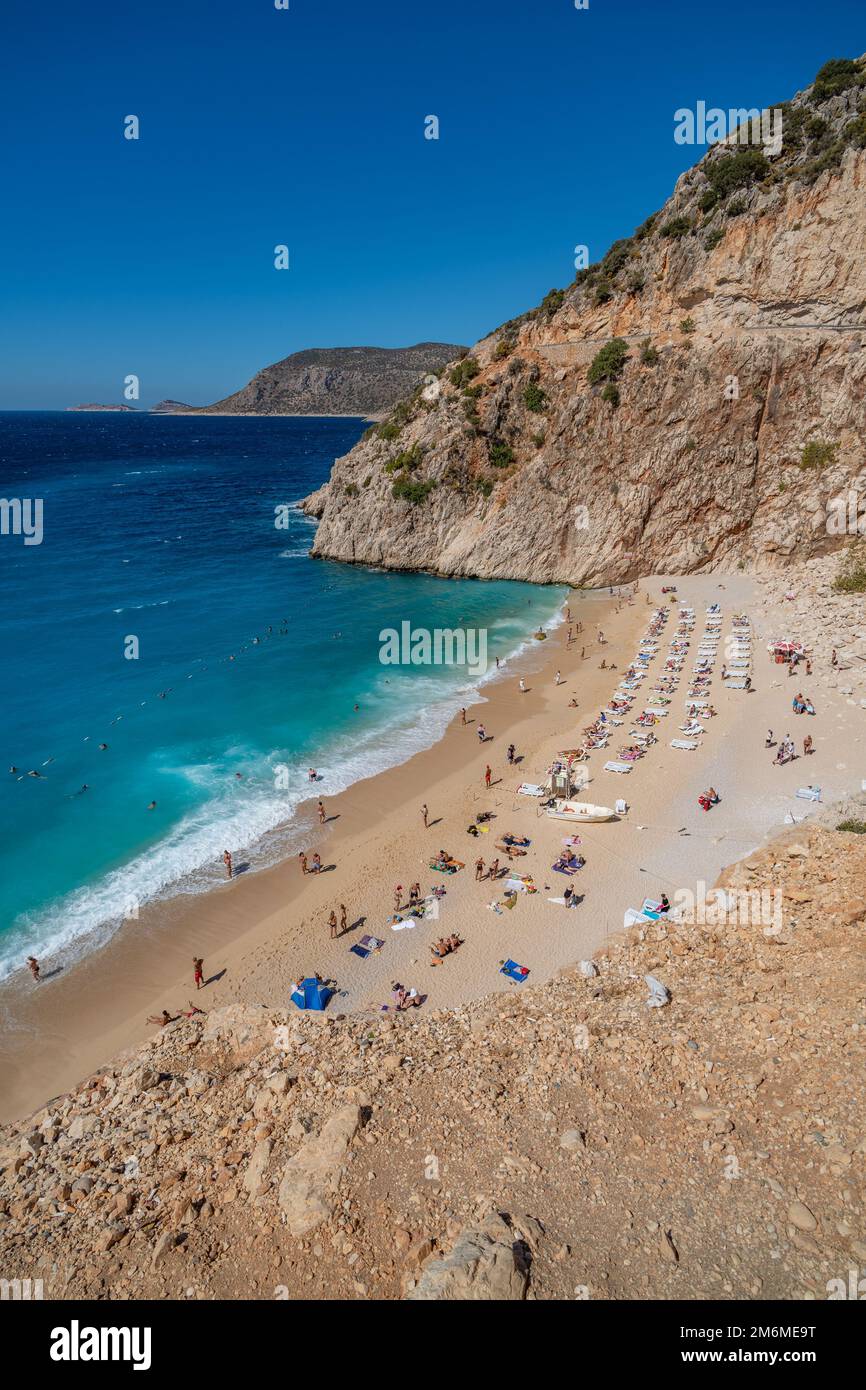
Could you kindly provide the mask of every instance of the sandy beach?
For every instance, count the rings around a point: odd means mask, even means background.
[[[0,1043],[0,1120],[24,1116],[154,1031],[144,1020],[165,1008],[175,1015],[191,999],[204,1010],[236,1000],[286,1007],[295,978],[316,972],[336,983],[330,1012],[379,1011],[391,998],[392,980],[419,990],[425,1011],[448,1008],[512,985],[498,970],[507,957],[527,967],[534,984],[598,950],[645,897],[713,883],[723,868],[758,846],[786,820],[820,812],[820,805],[796,799],[797,787],[820,783],[825,804],[859,787],[862,776],[862,713],[835,693],[821,690],[815,719],[790,718],[792,683],[765,653],[777,620],[756,601],[757,581],[744,575],[643,580],[631,603],[572,595],[571,613],[585,628],[569,647],[564,628],[514,661],[469,709],[465,728],[457,718],[438,745],[332,799],[323,788],[328,824],[309,839],[309,854],[318,849],[326,872],[303,875],[295,859],[198,897],[182,897],[144,912],[102,949],[54,975],[48,960],[42,985],[20,977],[0,996],[5,1025]],[[550,868],[572,826],[546,817],[532,799],[515,794],[520,781],[540,782],[558,751],[576,746],[615,688],[657,606],[673,608],[651,674],[662,666],[681,602],[696,608],[695,634],[684,671],[691,670],[707,603],[720,603],[727,636],[734,611],[753,618],[753,692],[726,690],[716,665],[710,696],[717,711],[701,747],[691,752],[669,747],[683,721],[685,679],[656,731],[658,741],[626,777],[604,771],[603,764],[627,738],[630,722],[616,732],[608,750],[592,753],[586,800],[608,805],[624,796],[630,809],[622,820],[579,827],[586,865],[571,881],[581,900],[577,911],[559,904],[566,880]],[[538,892],[520,895],[513,909],[495,913],[487,905],[502,897],[502,884],[475,880],[474,860],[505,857],[493,845],[508,830],[532,841],[517,871],[532,875]],[[446,888],[437,919],[392,932],[395,885],[417,882],[426,895],[434,884]],[[778,768],[763,747],[767,728],[815,739],[815,754]],[[465,944],[433,969],[429,946],[454,931]],[[442,847],[466,866],[452,877],[431,872],[428,862]],[[366,932],[384,940],[382,949],[363,960],[350,949]],[[330,940],[328,915],[345,903],[349,930]],[[491,833],[474,838],[466,830],[482,810],[492,812]],[[204,956],[206,988],[195,994],[191,958]],[[706,814],[696,799],[712,783],[722,801]],[[660,592],[665,582],[679,586],[675,607]],[[476,733],[479,719],[493,738],[481,746]],[[513,741],[520,762],[509,767],[505,749]],[[594,641],[599,624],[608,637],[603,648]],[[422,826],[421,804],[429,807],[429,828]],[[494,779],[488,791],[483,778],[487,763]]]

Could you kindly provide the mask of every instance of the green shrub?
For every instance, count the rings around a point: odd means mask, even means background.
[[[476,359],[468,355],[456,364],[450,375],[450,382],[456,387],[464,387],[479,373],[480,368]]]
[[[651,235],[659,216],[658,212],[650,215],[636,230],[634,235],[636,240],[642,241]]]
[[[412,409],[409,401],[404,400],[397,403],[392,410],[388,418],[378,426],[377,432],[380,438],[387,441],[395,440],[411,417]]]
[[[363,486],[365,489],[369,487],[372,481],[372,475],[368,474],[363,481]]]
[[[515,459],[514,450],[505,442],[500,439],[491,439],[488,443],[488,456],[491,466],[498,468],[504,468],[510,465]]]
[[[847,59],[832,59],[825,63],[817,73],[809,99],[813,103],[819,103],[846,90],[852,86],[857,85],[860,79],[860,68],[855,60]]]
[[[705,240],[705,246],[708,251],[712,251],[724,238],[724,233],[722,229],[718,228],[711,231],[707,236]]]
[[[414,506],[423,503],[434,488],[436,483],[432,480],[420,481],[413,480],[403,475],[394,481],[392,488],[392,496],[397,500],[405,500]]]
[[[476,482],[476,489],[486,498],[490,496],[493,490],[493,482],[488,479],[478,479]]]
[[[540,388],[536,382],[530,381],[523,390],[523,400],[527,409],[534,413],[541,413],[545,410],[547,402],[547,397],[545,392]]]
[[[712,160],[704,166],[704,172],[712,190],[719,199],[724,199],[737,190],[750,185],[766,177],[770,168],[767,159],[759,148],[750,146],[739,150],[735,153]]]
[[[690,316],[680,322],[680,331],[686,334],[693,334],[696,330],[696,325],[694,320]]]
[[[602,269],[607,276],[614,278],[630,259],[633,247],[633,238],[624,238],[614,242],[602,260]]]
[[[848,122],[843,131],[844,137],[851,143],[860,148],[866,148],[866,110],[862,114]]]
[[[857,834],[866,834],[866,821],[851,818],[853,819],[847,819],[837,825],[836,830],[839,831]]]
[[[612,298],[613,292],[611,287],[607,280],[602,279],[596,285],[593,298],[595,306],[597,306],[609,301]]]
[[[357,497],[359,494],[359,487],[353,482],[347,483],[344,490],[347,497]]]
[[[645,278],[643,272],[639,270],[629,276],[627,287],[629,293],[636,294],[641,292],[645,285]]]
[[[641,343],[640,360],[643,365],[652,366],[656,365],[659,359],[659,354],[652,344],[648,337]]]
[[[420,465],[423,456],[419,444],[414,444],[410,449],[401,451],[384,465],[385,473],[391,474],[398,471],[412,471]]]
[[[661,229],[661,235],[667,238],[679,239],[689,234],[692,230],[692,222],[687,218],[683,216],[677,216],[663,225]]]
[[[493,355],[494,360],[501,360],[508,356],[514,348],[516,344],[516,339],[504,336],[498,339]]]
[[[613,382],[609,382],[605,387],[602,393],[602,400],[610,404],[613,409],[617,408],[620,402],[620,393],[618,388]]]
[[[544,298],[540,306],[540,311],[546,314],[548,318],[552,317],[561,306],[565,298],[565,291],[562,289],[551,289]]]
[[[588,370],[588,380],[591,385],[596,385],[602,381],[615,379],[619,376],[627,359],[628,353],[628,347],[625,341],[619,337],[609,341],[595,356]]]
[[[858,541],[850,545],[844,554],[843,560],[833,586],[834,592],[845,593],[866,593],[866,542]]]
[[[546,439],[544,432],[534,433],[531,437],[533,445],[538,449],[542,448]]]
[[[838,443],[832,443],[824,441],[811,441],[804,446],[799,467],[804,470],[814,468],[823,469],[835,463],[835,456],[838,449]]]

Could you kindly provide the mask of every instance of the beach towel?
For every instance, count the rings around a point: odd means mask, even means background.
[[[623,924],[625,930],[635,925],[648,925],[654,920],[639,910],[630,908],[625,911]]]
[[[406,917],[402,917],[396,922],[389,923],[392,931],[399,931],[405,929],[410,929],[415,927],[421,919],[417,917],[407,915]]]
[[[515,982],[520,983],[524,982],[529,973],[528,968],[519,966],[514,960],[509,959],[500,967],[499,972],[505,975]]]
[[[609,761],[604,764],[604,770],[617,773],[624,774],[630,773],[632,769],[632,763],[613,761]]]
[[[358,942],[349,948],[350,952],[355,954],[362,959],[367,959],[371,953],[369,949],[364,949]]]
[[[671,741],[671,747],[682,750],[693,751],[699,746],[696,740],[680,739],[675,739]]]
[[[795,794],[797,798],[820,802],[821,796],[821,787],[806,787],[797,789]]]
[[[513,876],[511,876],[505,880],[505,888],[507,891],[532,893],[537,891],[535,885],[528,877],[525,879]]]

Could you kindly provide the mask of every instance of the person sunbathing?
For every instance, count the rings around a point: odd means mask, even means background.
[[[518,836],[511,832],[505,832],[502,838],[505,843],[515,846],[528,846],[532,843],[529,838],[525,836]]]
[[[180,1015],[172,1017],[167,1010],[163,1010],[161,1015],[151,1016],[147,1017],[147,1023],[163,1027],[172,1022]]]

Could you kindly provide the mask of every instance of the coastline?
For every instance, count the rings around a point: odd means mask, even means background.
[[[176,1012],[193,996],[191,957],[204,955],[207,987],[195,1001],[204,1009],[235,1002],[286,1008],[294,979],[315,971],[338,982],[330,1012],[378,1012],[396,978],[428,995],[424,1010],[450,1008],[507,986],[497,966],[508,955],[529,966],[534,984],[594,952],[622,927],[624,910],[648,895],[704,880],[710,886],[725,866],[742,857],[778,828],[792,804],[799,815],[812,809],[792,796],[807,775],[801,764],[775,770],[756,757],[765,719],[779,726],[777,681],[763,651],[764,624],[755,622],[756,691],[750,696],[722,689],[717,676],[711,693],[719,713],[700,752],[684,754],[669,749],[672,726],[628,779],[602,771],[603,755],[593,755],[588,799],[608,804],[625,795],[632,809],[622,822],[580,828],[587,864],[575,886],[585,897],[578,912],[566,912],[548,899],[562,893],[562,880],[552,886],[549,865],[568,827],[538,816],[534,802],[514,795],[520,780],[539,780],[557,750],[574,745],[579,731],[610,696],[617,678],[600,668],[592,618],[603,624],[608,640],[603,656],[623,670],[661,597],[662,577],[645,580],[635,601],[615,613],[616,599],[571,600],[573,614],[584,621],[583,639],[567,650],[561,626],[539,649],[528,648],[469,710],[466,729],[455,718],[439,743],[325,801],[331,821],[326,835],[308,841],[334,869],[305,877],[291,860],[193,899],[174,899],[122,928],[110,943],[56,978],[3,992],[8,1024],[0,1043],[0,1117],[18,1118],[74,1084],[150,1034],[145,1017],[164,1008]],[[539,891],[502,915],[487,911],[494,885],[474,882],[472,863],[484,844],[466,835],[466,826],[483,807],[496,815],[494,838],[511,828],[534,841],[522,868],[534,875]],[[431,885],[427,860],[442,846],[467,866],[447,881],[440,921],[392,934],[387,925],[395,883]],[[722,601],[726,619],[743,608],[755,612],[755,579],[701,574],[679,582],[680,598],[701,613],[704,602]],[[816,742],[828,744],[810,764],[831,792],[829,769],[845,731],[826,722]],[[442,932],[456,931],[466,942],[457,955],[431,970],[428,946]],[[710,781],[722,790],[723,800],[708,819],[696,820],[696,798]],[[326,917],[345,902],[354,931],[330,941]],[[349,949],[366,931],[386,940],[382,951],[362,961]],[[474,722],[481,716],[494,740],[478,748]],[[504,749],[513,740],[524,761],[509,769]],[[486,761],[497,779],[488,793],[482,780]],[[430,806],[430,830],[421,825],[421,802]],[[522,671],[530,690],[523,696],[516,687]],[[558,667],[566,678],[558,687],[551,678]]]

